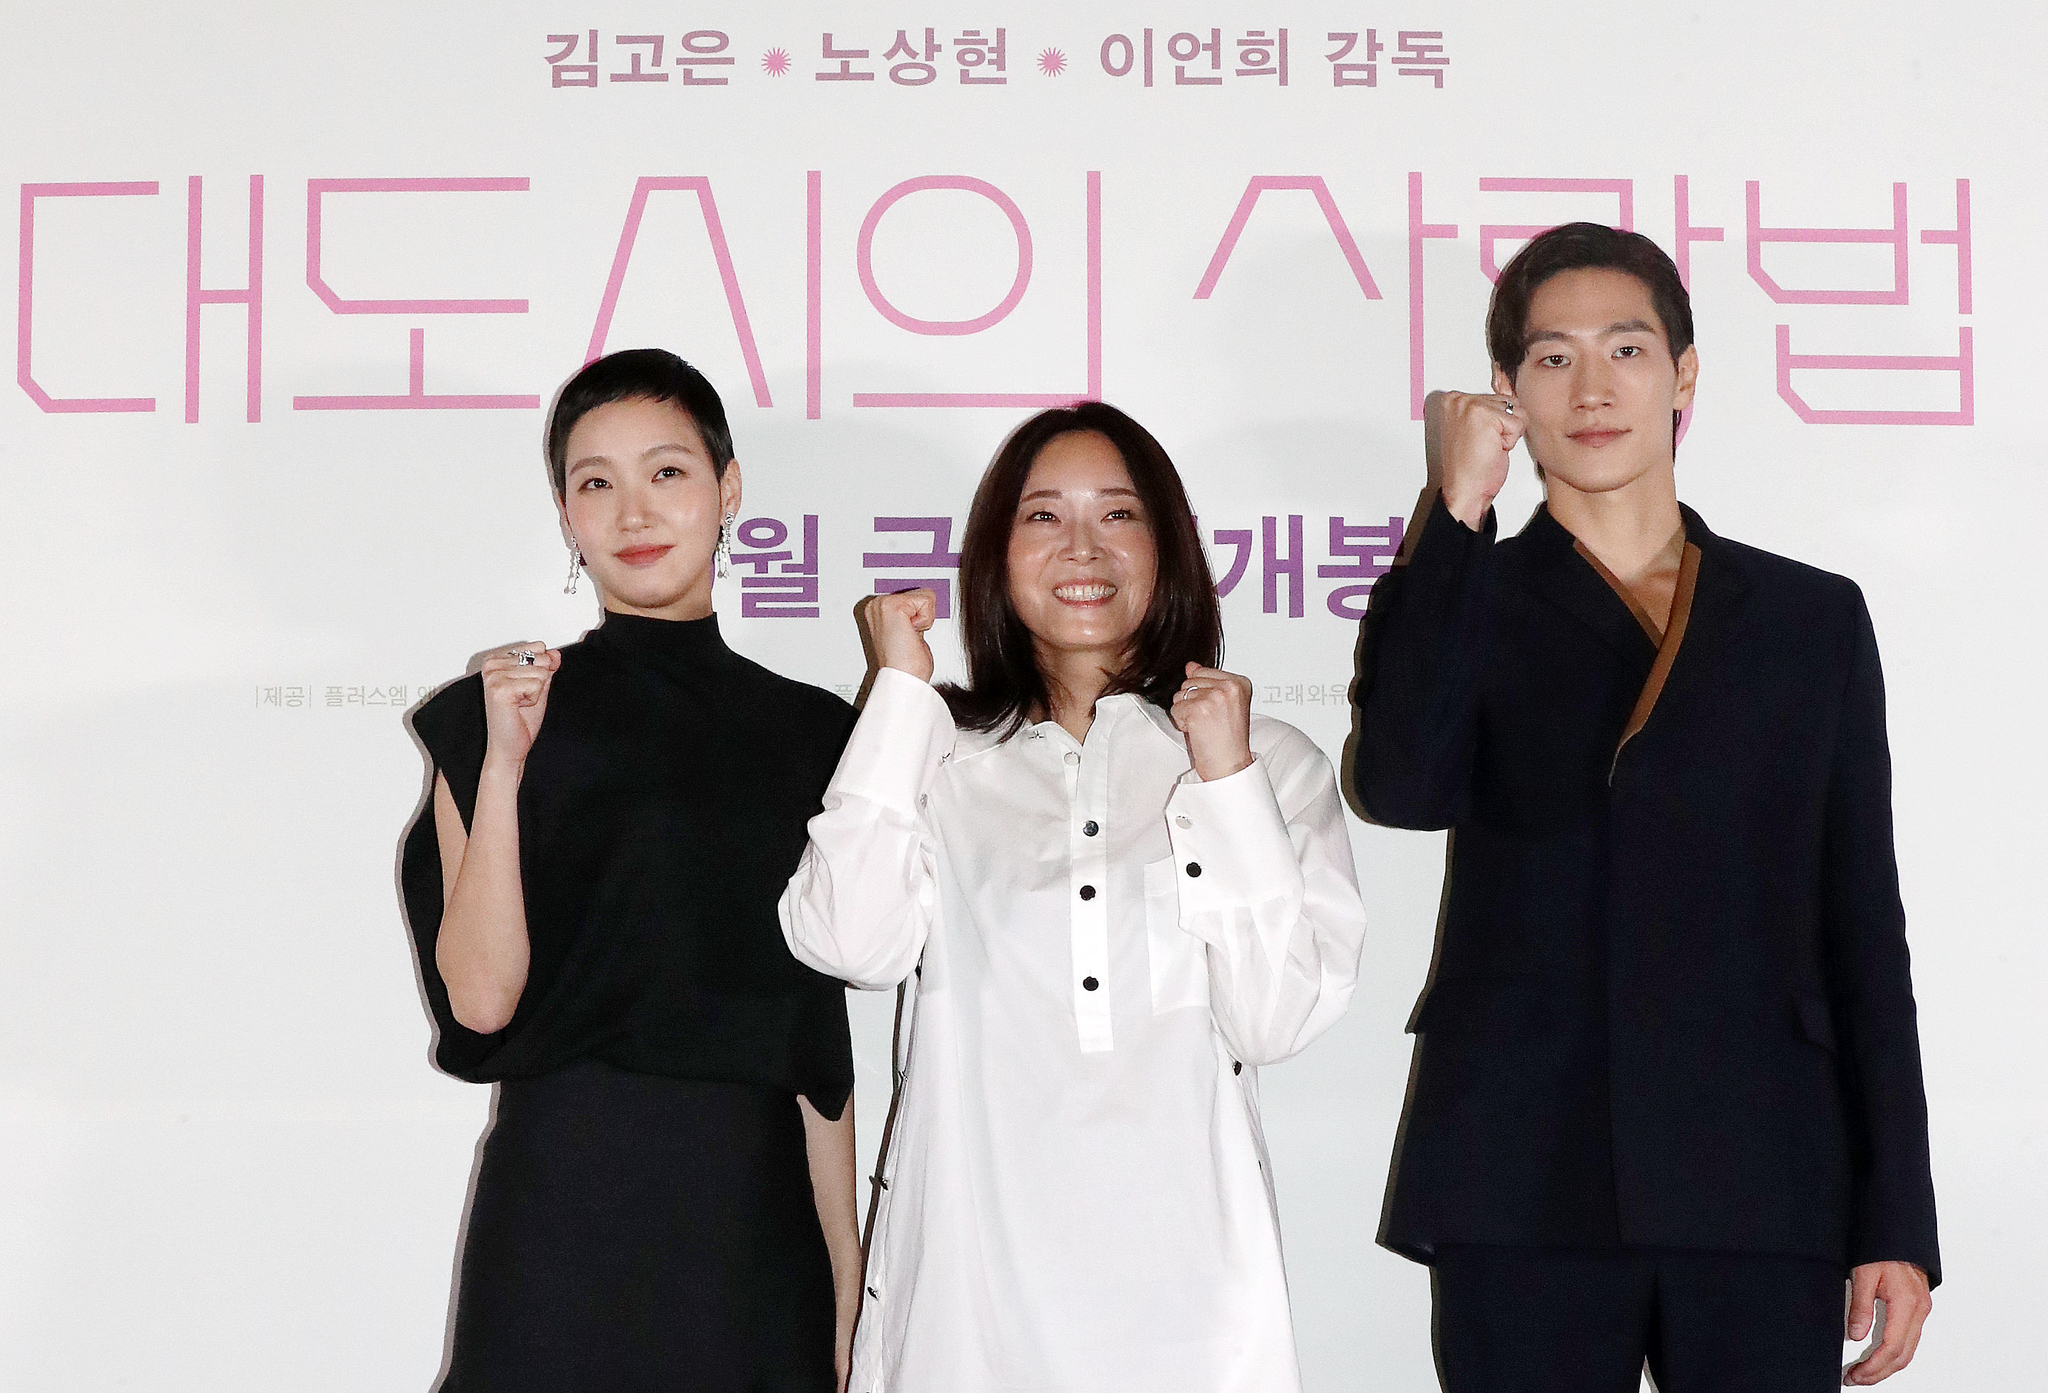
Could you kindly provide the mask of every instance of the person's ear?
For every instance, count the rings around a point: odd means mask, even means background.
[[[719,481],[721,503],[720,508],[721,517],[728,516],[737,517],[740,510],[742,495],[742,475],[737,459],[728,461]]]
[[[1496,395],[1509,396],[1514,395],[1514,385],[1513,378],[1498,365],[1494,365],[1492,379],[1492,390]]]
[[[1696,346],[1689,345],[1676,360],[1677,373],[1673,401],[1673,409],[1683,411],[1693,403],[1698,374],[1699,364]]]

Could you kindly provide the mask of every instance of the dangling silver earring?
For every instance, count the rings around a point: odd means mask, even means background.
[[[572,540],[571,545],[572,558],[566,583],[563,589],[563,594],[575,594],[577,590],[578,580],[583,564],[580,548]]]
[[[736,515],[729,513],[724,516],[721,525],[719,539],[716,550],[716,576],[721,579],[726,578],[730,574],[733,531]]]

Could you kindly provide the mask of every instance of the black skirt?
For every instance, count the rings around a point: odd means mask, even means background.
[[[811,1186],[802,1121],[794,1095],[760,1086],[662,1078],[584,1062],[537,1079],[501,1083],[496,1119],[484,1147],[462,1255],[452,1355],[441,1393],[607,1393],[646,1389],[727,1393],[832,1393],[834,1298],[830,1264]]]

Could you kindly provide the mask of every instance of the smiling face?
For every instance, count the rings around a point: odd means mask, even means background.
[[[673,619],[701,618],[710,614],[713,562],[722,518],[740,507],[740,474],[736,463],[729,462],[720,480],[691,415],[673,402],[629,398],[593,408],[576,422],[565,445],[563,517],[608,610]]]
[[[1121,668],[1150,605],[1157,571],[1157,550],[1150,522],[1120,453],[1107,437],[1093,430],[1062,433],[1048,441],[1032,463],[1014,516],[1007,555],[1009,594],[1016,612],[1032,636],[1044,670],[1055,673],[1085,661],[1112,673]]]
[[[1627,272],[1605,267],[1562,271],[1543,282],[1530,298],[1524,337],[1525,352],[1512,378],[1496,368],[1495,392],[1513,395],[1527,424],[1526,441],[1532,458],[1543,468],[1547,487],[1561,485],[1585,493],[1609,493],[1673,465],[1673,413],[1691,404],[1697,372],[1697,354],[1690,346],[1674,361],[1647,285]]]

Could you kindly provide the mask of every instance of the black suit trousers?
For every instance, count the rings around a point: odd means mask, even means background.
[[[1648,1248],[1577,1249],[1440,1244],[1433,1265],[1437,1357],[1444,1393],[1638,1393],[1646,1360],[1658,1393],[1825,1393],[1840,1387],[1847,1272],[1840,1263],[1803,1257]]]

